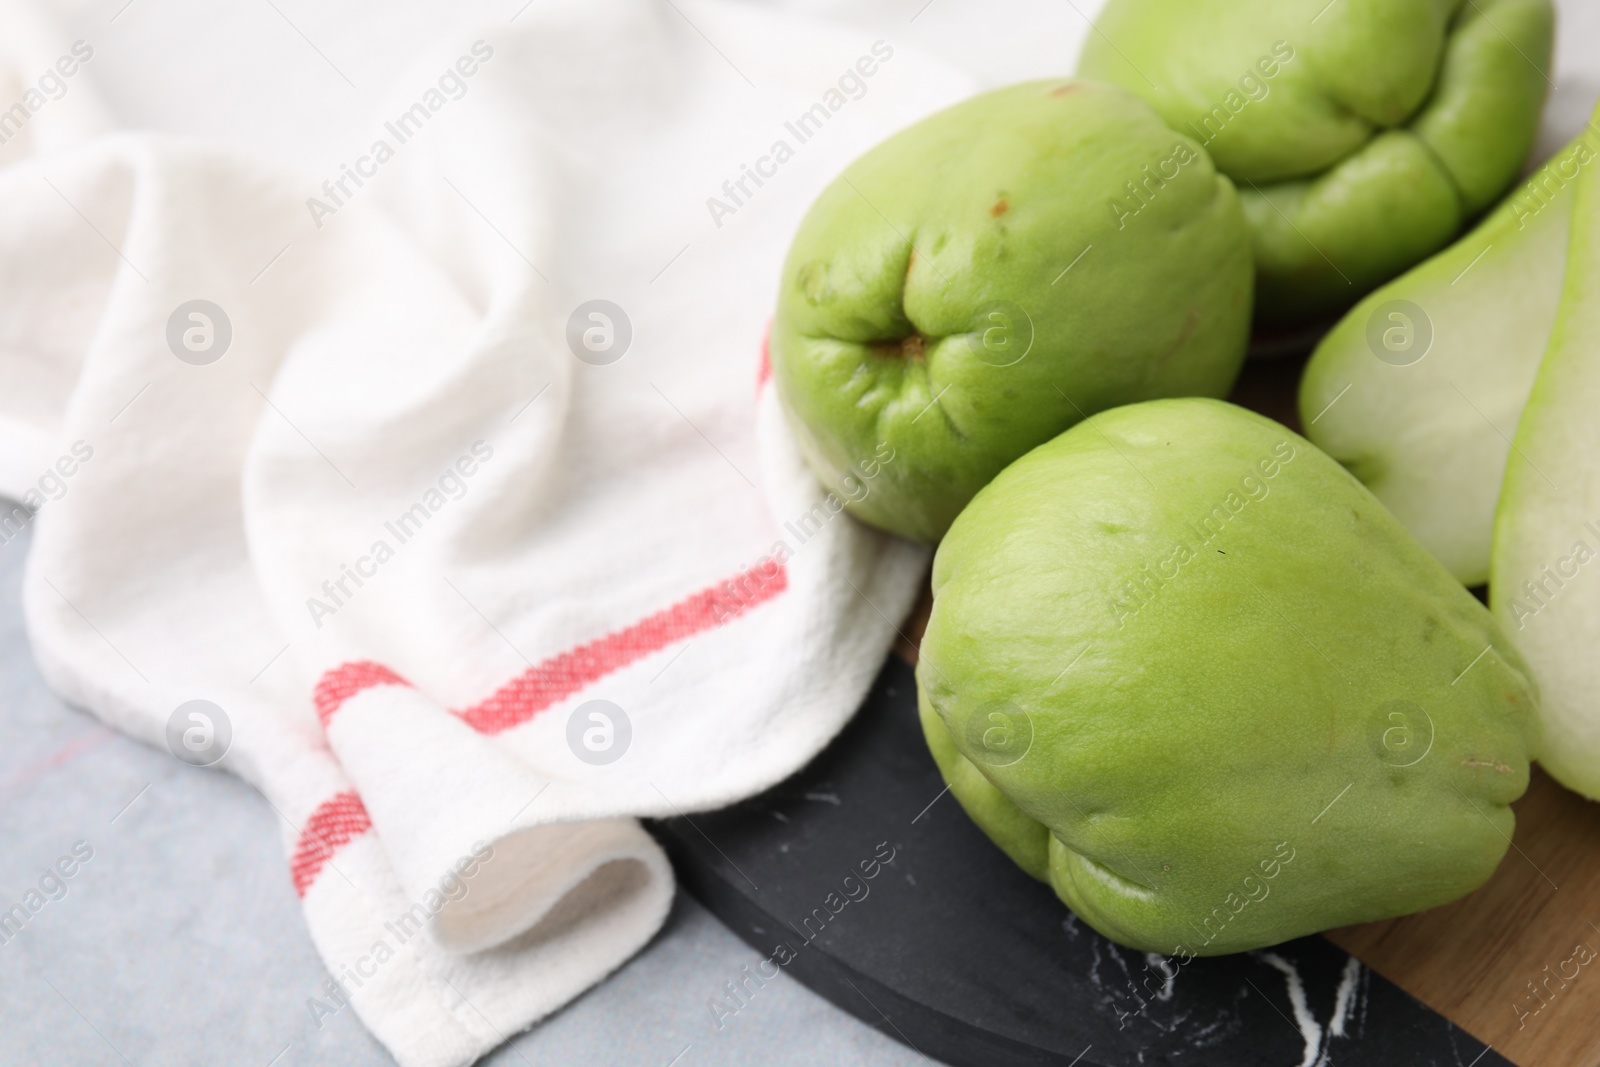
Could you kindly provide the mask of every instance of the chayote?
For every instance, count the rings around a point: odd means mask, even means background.
[[[1381,283],[1445,245],[1512,183],[1532,147],[1549,79],[1555,15],[1548,0],[1108,0],[1084,46],[1078,73],[1120,85],[1145,98],[1171,125],[1203,142],[1222,172],[1237,181],[1254,234],[1258,276],[1257,317],[1267,324],[1299,322],[1338,312]]]
[[[1299,413],[1310,440],[1349,468],[1465,586],[1488,581],[1494,518],[1515,431],[1550,339],[1563,287],[1575,180],[1600,158],[1599,112],[1588,131],[1550,159],[1470,233],[1445,250],[1368,295],[1325,336],[1307,365],[1299,389]]]
[[[801,224],[784,267],[770,346],[775,384],[804,455],[819,477],[860,519],[912,539],[935,542],[974,493],[1013,460],[1095,411],[1137,400],[1176,395],[1224,395],[1237,375],[1248,338],[1252,284],[1249,233],[1234,189],[1192,139],[1170,130],[1138,97],[1112,86],[1072,81],[1024,83],[974,97],[903,130],[858,159],[824,190]],[[1129,180],[1144,183],[1155,195],[1136,216],[1114,219],[1104,206]]]
[[[1146,951],[1202,956],[1251,949],[1331,927],[1408,913],[1453,900],[1486,881],[1506,850],[1538,737],[1536,695],[1520,659],[1490,614],[1347,471],[1283,425],[1220,401],[1196,398],[1153,401],[1100,413],[1018,460],[975,497],[938,548],[933,571],[934,601],[917,671],[923,726],[938,765],[964,809],[1008,855],[1105,936]]]
[[[1578,173],[1571,192],[1570,235],[1560,300],[1543,357],[1514,436],[1495,515],[1489,584],[1492,609],[1531,667],[1543,691],[1542,720],[1548,743],[1543,765],[1558,782],[1592,799],[1600,799],[1600,577],[1600,465],[1595,460],[1600,451],[1600,299],[1600,168],[1590,165]]]

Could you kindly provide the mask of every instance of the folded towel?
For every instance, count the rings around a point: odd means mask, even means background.
[[[855,711],[915,598],[928,552],[857,525],[806,473],[763,375],[763,337],[787,240],[812,197],[846,162],[895,129],[972,91],[968,75],[882,36],[730,3],[677,0],[539,1],[513,21],[445,42],[416,68],[335,170],[311,176],[221,143],[112,131],[92,88],[97,45],[61,36],[23,7],[8,6],[0,78],[0,169],[0,487],[0,539],[36,526],[23,596],[30,637],[44,676],[61,695],[132,735],[253,782],[282,817],[292,882],[331,977],[313,1015],[352,1008],[405,1067],[464,1065],[599,980],[648,941],[670,906],[672,872],[636,819],[714,809],[778,782],[817,752]]]

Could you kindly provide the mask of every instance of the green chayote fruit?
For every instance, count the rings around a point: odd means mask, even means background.
[[[1491,607],[1533,670],[1544,694],[1540,710],[1548,743],[1542,764],[1559,783],[1592,799],[1600,799],[1600,582],[1594,575],[1600,553],[1600,423],[1595,414],[1600,404],[1600,171],[1592,155],[1572,186],[1569,240],[1560,300],[1548,343],[1516,430],[1495,515],[1489,584]]]
[[[800,226],[785,264],[770,344],[774,380],[801,449],[820,479],[860,519],[915,540],[936,542],[971,496],[1009,463],[1096,410],[1160,396],[1226,394],[1241,365],[1248,336],[1252,282],[1249,234],[1234,189],[1190,138],[1174,133],[1138,98],[1113,86],[1067,81],[1024,83],[975,97],[902,130],[856,161],[822,193]],[[1156,191],[1135,217],[1113,219],[1104,205],[1133,178]]]
[[[1536,694],[1520,659],[1490,614],[1342,467],[1281,424],[1222,402],[1195,398],[1144,402],[1097,415],[1015,462],[975,497],[938,548],[933,573],[934,601],[917,671],[924,729],[934,756],[962,807],[997,844],[1102,934],[1141,950],[1198,956],[1246,950],[1328,928],[1421,910],[1455,899],[1486,881],[1506,850],[1538,740]]]
[[[1237,182],[1255,237],[1258,318],[1268,323],[1300,322],[1347,308],[1367,291],[1442,247],[1510,186],[1532,147],[1549,79],[1555,17],[1550,0],[1126,0],[1109,0],[1084,47],[1078,73],[1117,84],[1144,97],[1171,125],[1203,142],[1221,170]]]
[[[1590,129],[1547,162],[1470,233],[1445,250],[1370,294],[1326,335],[1307,364],[1299,389],[1299,413],[1311,441],[1346,465],[1465,586],[1488,581],[1494,518],[1514,434],[1550,339],[1564,282],[1575,179],[1600,157],[1600,118],[1597,112]]]

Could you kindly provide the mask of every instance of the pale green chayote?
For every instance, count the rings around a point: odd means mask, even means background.
[[[973,499],[938,548],[933,571],[934,600],[917,671],[923,726],[936,761],[968,815],[1012,858],[1105,936],[1145,951],[1202,956],[1257,948],[1328,928],[1412,912],[1451,901],[1486,881],[1506,851],[1539,737],[1535,692],[1524,665],[1495,620],[1348,472],[1297,434],[1266,418],[1216,400],[1158,400],[1098,414],[1016,461]]]
[[[771,340],[773,378],[802,450],[819,477],[860,519],[915,540],[936,542],[971,496],[1009,463],[1096,410],[1159,396],[1227,394],[1242,363],[1249,330],[1252,283],[1249,233],[1234,189],[1192,139],[1171,131],[1138,97],[1112,86],[1071,80],[1023,83],[974,97],[895,134],[852,164],[822,193],[801,224],[783,270]],[[1116,219],[1105,208],[1126,180],[1149,180],[1161,192],[1135,217]]]
[[[1549,81],[1555,17],[1548,0],[1123,0],[1108,0],[1085,44],[1079,74],[1120,85],[1146,99],[1172,125],[1203,143],[1223,173],[1237,181],[1254,233],[1258,276],[1257,317],[1265,323],[1283,324],[1326,316],[1352,304],[1369,290],[1442,247],[1511,185],[1532,147]]]

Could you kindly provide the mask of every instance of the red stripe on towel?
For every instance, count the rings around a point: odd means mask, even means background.
[[[541,711],[602,677],[673,643],[724,624],[782,593],[787,587],[787,570],[776,561],[766,560],[730,579],[721,581],[633,625],[550,658],[513,679],[480,704],[454,712],[475,729],[488,735],[522,724]],[[371,828],[371,820],[357,792],[347,791],[328,799],[312,813],[297,842],[290,863],[294,887],[302,898],[338,849]],[[326,673],[315,688],[314,703],[324,727],[343,703],[362,690],[383,685],[411,685],[392,669],[368,660],[347,663]]]
[[[780,594],[787,586],[787,572],[781,564],[768,560],[657,612],[635,624],[548,659],[517,676],[479,704],[456,712],[473,728],[485,734],[497,733],[524,723],[539,712],[601,678],[671,644],[719,626]]]
[[[372,827],[370,818],[358,794],[352,790],[334,796],[317,807],[308,819],[295,846],[290,865],[294,888],[302,898],[337,850]]]
[[[481,703],[454,712],[477,731],[491,735],[521,724],[543,710],[605,676],[674,643],[722,625],[782,593],[787,587],[787,569],[769,559],[653,614],[639,622],[549,658],[507,682]],[[363,690],[382,685],[410,686],[402,676],[384,665],[369,661],[349,662],[327,672],[315,687],[314,704],[324,728],[344,702]]]
[[[314,692],[314,703],[318,717],[325,728],[334,714],[347,700],[366,689],[382,685],[396,685],[409,687],[410,683],[391,669],[373,661],[356,661],[343,664],[325,673],[316,686]]]
[[[772,324],[772,320],[769,319],[761,344],[757,378],[757,394],[767,384],[771,377],[771,368],[770,347]]]

